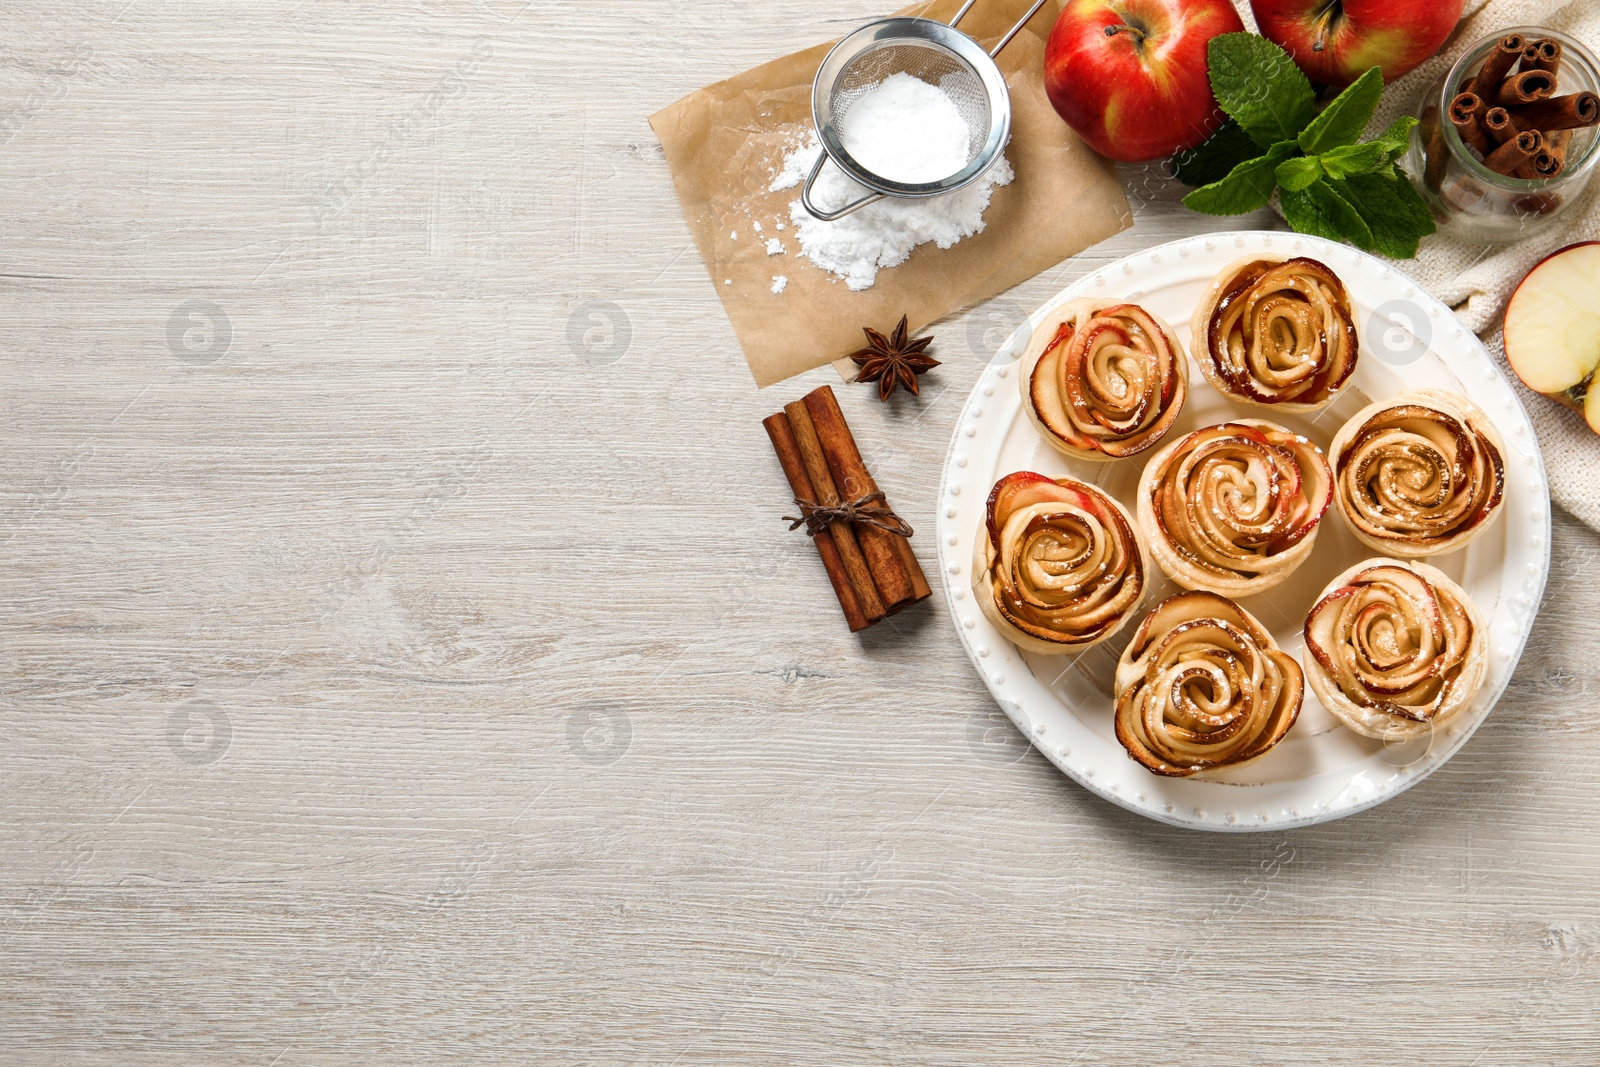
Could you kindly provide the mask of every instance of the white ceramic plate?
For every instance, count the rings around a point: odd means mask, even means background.
[[[1018,329],[983,373],[960,417],[944,471],[937,524],[940,571],[952,616],[971,659],[1002,709],[1045,757],[1089,790],[1123,807],[1168,824],[1217,831],[1277,829],[1326,821],[1366,809],[1402,792],[1444,763],[1473,734],[1505,689],[1524,647],[1548,577],[1551,519],[1545,475],[1534,431],[1520,402],[1475,335],[1442,304],[1392,265],[1349,247],[1290,232],[1220,233],[1169,243],[1112,264],[1063,290]],[[1361,357],[1352,381],[1333,405],[1309,417],[1269,412],[1231,402],[1209,385],[1191,361],[1191,398],[1167,441],[1202,426],[1237,417],[1266,417],[1306,434],[1326,449],[1338,428],[1361,407],[1409,388],[1434,387],[1462,392],[1489,413],[1507,445],[1507,499],[1500,520],[1466,548],[1428,560],[1464,586],[1489,621],[1491,666],[1473,708],[1429,740],[1394,746],[1363,738],[1339,724],[1307,687],[1301,716],[1284,740],[1260,761],[1204,781],[1156,777],[1129,758],[1114,736],[1110,687],[1115,661],[1138,625],[1135,619],[1114,639],[1077,657],[1022,654],[987,621],[970,591],[972,553],[990,490],[999,477],[1021,470],[1098,484],[1130,507],[1145,456],[1103,465],[1066,459],[1043,442],[1022,409],[1015,363],[1040,319],[1069,298],[1090,297],[1137,302],[1169,321],[1187,347],[1191,312],[1212,277],[1232,261],[1258,251],[1312,256],[1338,273],[1356,305]],[[1325,585],[1348,566],[1375,554],[1356,541],[1336,509],[1329,508],[1310,559],[1283,586],[1240,602],[1270,628],[1284,651],[1303,657],[1302,620]],[[1142,612],[1179,589],[1158,572]]]

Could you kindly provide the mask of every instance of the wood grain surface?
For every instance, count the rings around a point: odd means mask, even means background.
[[[1095,800],[1030,752],[985,695],[936,598],[856,639],[847,634],[813,550],[779,523],[787,494],[759,420],[834,374],[828,369],[758,394],[690,240],[646,115],[696,87],[846,29],[877,11],[841,0],[350,4],[14,1],[0,46],[0,352],[0,655],[4,738],[0,750],[0,1062],[24,1064],[918,1064],[1594,1064],[1600,1061],[1600,766],[1595,761],[1600,535],[1558,517],[1553,580],[1528,652],[1503,703],[1456,760],[1398,800],[1346,821],[1276,836],[1218,837],[1165,828]],[[1207,228],[1154,168],[1123,168],[1138,222],[1128,233],[937,329],[939,359],[921,398],[878,407],[867,389],[838,389],[872,471],[911,523],[931,529],[939,468],[958,409],[998,338],[1063,284],[1129,251]]]

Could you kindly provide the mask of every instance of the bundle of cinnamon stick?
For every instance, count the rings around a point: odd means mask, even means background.
[[[909,544],[909,528],[893,514],[867,470],[831,387],[823,386],[763,421],[804,519],[828,519],[807,524],[852,633],[860,631],[931,595],[931,588]]]
[[[1561,42],[1551,38],[1527,39],[1516,33],[1499,39],[1476,74],[1462,82],[1450,106],[1448,118],[1464,142],[1481,156],[1485,166],[1504,176],[1543,181],[1559,176],[1565,168],[1573,131],[1600,125],[1600,97],[1589,90],[1556,96],[1562,57]]]

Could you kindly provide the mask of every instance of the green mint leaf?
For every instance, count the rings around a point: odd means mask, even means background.
[[[1234,119],[1263,151],[1280,142],[1294,140],[1313,119],[1315,97],[1309,80],[1284,49],[1262,37],[1248,33],[1228,33],[1212,38],[1207,49],[1211,85],[1221,108]]]
[[[1331,178],[1341,178],[1356,174],[1363,174],[1375,171],[1389,162],[1389,155],[1384,145],[1377,140],[1361,144],[1338,147],[1324,153],[1318,158],[1322,168]]]
[[[1409,147],[1411,131],[1418,123],[1418,119],[1413,116],[1406,116],[1396,121],[1382,134],[1371,143],[1382,145],[1391,160],[1404,153]]]
[[[1429,209],[1402,170],[1395,179],[1375,174],[1358,174],[1330,184],[1342,198],[1354,207],[1368,225],[1375,250],[1394,258],[1409,259],[1416,255],[1420,239],[1434,232],[1436,227]]]
[[[1372,116],[1383,90],[1382,74],[1379,68],[1373,67],[1345,89],[1299,133],[1299,144],[1308,155],[1318,155],[1336,147],[1355,144],[1360,138]]]
[[[1276,169],[1297,148],[1291,140],[1276,145],[1266,154],[1238,165],[1223,179],[1190,192],[1182,202],[1192,210],[1213,215],[1233,215],[1247,213],[1268,204],[1276,185]]]
[[[1344,235],[1344,239],[1366,250],[1373,250],[1375,246],[1373,235],[1368,225],[1354,206],[1328,181],[1318,181],[1305,190],[1312,198],[1321,213],[1333,223]]]
[[[1325,180],[1318,180],[1303,190],[1281,193],[1280,203],[1286,219],[1294,230],[1334,240],[1347,241],[1367,250],[1374,250],[1374,238],[1368,224],[1350,203]]]
[[[1178,153],[1172,157],[1173,174],[1185,184],[1196,188],[1222,180],[1237,166],[1260,155],[1262,150],[1237,123],[1229,119],[1213,135],[1196,148]]]
[[[1294,231],[1337,241],[1343,240],[1343,234],[1338,231],[1330,220],[1326,219],[1313,200],[1308,190],[1285,190],[1280,193],[1279,205],[1287,222]]]
[[[1371,141],[1332,148],[1320,154],[1319,158],[1322,168],[1332,178],[1343,178],[1358,174],[1377,173],[1392,178],[1395,173],[1392,162],[1409,147],[1410,133],[1417,121],[1413,116],[1396,121],[1384,134]]]
[[[1323,168],[1316,157],[1298,156],[1286,160],[1277,167],[1276,172],[1277,183],[1288,191],[1301,191],[1324,175]]]

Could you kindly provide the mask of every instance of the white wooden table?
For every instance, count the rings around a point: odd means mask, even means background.
[[[1317,830],[1227,838],[1164,829],[1092,798],[1031,753],[992,707],[935,600],[858,639],[846,635],[811,548],[778,524],[788,495],[758,423],[832,370],[757,394],[690,239],[645,116],[693,88],[844,29],[877,10],[841,0],[305,4],[16,1],[0,46],[0,258],[3,814],[0,818],[0,1059],[9,1064],[316,1064],[507,1061],[559,1064],[1593,1064],[1600,1061],[1600,848],[1595,575],[1600,536],[1559,518],[1553,579],[1532,644],[1503,705],[1449,767],[1388,806]],[[1139,219],[1132,231],[937,329],[940,359],[921,400],[878,409],[866,389],[838,389],[874,472],[912,523],[928,526],[951,424],[996,335],[1066,282],[1126,252],[1206,227],[1152,171],[1126,170]],[[621,308],[619,334],[587,333],[596,300]]]

